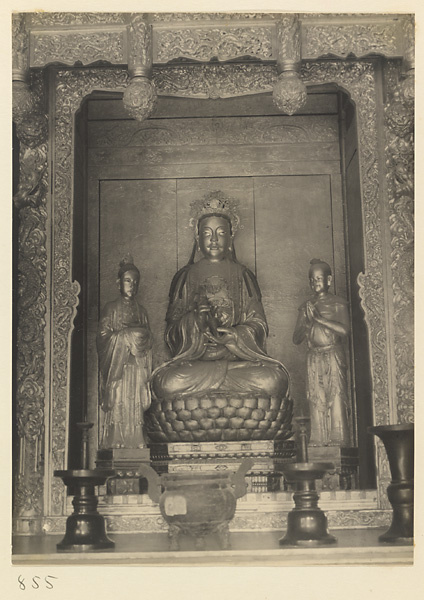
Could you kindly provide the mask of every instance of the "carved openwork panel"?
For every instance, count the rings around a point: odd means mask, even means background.
[[[271,13],[208,13],[184,13],[152,13],[151,17],[153,21],[162,22],[181,22],[188,21],[186,22],[197,21],[237,21],[241,20],[256,21],[273,19],[274,15]]]
[[[155,67],[153,73],[153,80],[160,95],[202,98],[222,98],[246,95],[271,91],[277,75],[275,66],[269,65],[253,65],[243,64],[227,65],[206,64],[204,65],[193,65],[177,66],[170,69],[166,67]]]
[[[35,28],[47,28],[55,26],[72,26],[102,24],[125,24],[127,18],[125,13],[113,13],[97,12],[93,13],[85,12],[80,13],[66,12],[38,12],[30,14],[31,26]]]
[[[124,30],[118,31],[93,30],[85,32],[32,32],[30,38],[30,67],[40,67],[50,63],[62,63],[66,65],[72,65],[76,63],[86,65],[99,61],[120,64],[127,62],[126,49],[126,39]]]
[[[414,201],[414,105],[404,97],[402,83],[399,79],[400,71],[399,65],[394,63],[386,65],[385,76],[387,99],[385,108],[386,140],[386,171],[391,241],[391,264],[393,295],[394,327],[394,345],[396,376],[397,415],[399,422],[414,422],[414,416]]]
[[[402,36],[399,24],[393,20],[383,23],[366,23],[347,24],[343,23],[309,24],[305,21],[302,25],[302,59],[310,59],[328,55],[346,58],[350,55],[360,57],[372,54],[379,54],[387,56],[400,56],[402,52]]]
[[[208,61],[214,58],[223,61],[245,56],[249,56],[265,60],[275,59],[275,27],[271,25],[247,25],[228,26],[222,27],[184,27],[176,29],[155,27],[154,32],[154,63],[165,63],[174,59],[183,58],[199,61]]]
[[[19,186],[14,199],[16,206],[20,209],[18,241],[19,248],[18,265],[18,283],[16,312],[18,325],[17,331],[16,384],[16,415],[19,446],[19,462],[15,476],[15,498],[14,509],[16,517],[39,516],[43,514],[43,469],[45,405],[46,319],[47,287],[47,198],[49,177],[47,160],[48,148],[45,137],[37,137],[34,144],[31,133],[32,119],[30,114],[20,125],[18,134],[20,138],[20,175]],[[42,102],[43,94],[42,77],[34,73],[31,83],[38,99]],[[40,110],[38,105],[33,110]]]

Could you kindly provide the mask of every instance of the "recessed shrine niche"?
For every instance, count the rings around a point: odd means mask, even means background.
[[[360,303],[357,276],[365,271],[358,142],[355,107],[347,94],[331,85],[309,86],[306,106],[292,117],[280,113],[272,104],[271,93],[223,99],[205,99],[160,97],[154,116],[141,123],[127,117],[120,93],[99,93],[86,97],[75,119],[75,146],[72,278],[82,284],[71,347],[69,466],[78,466],[80,442],[75,424],[85,416],[95,423],[90,446],[93,466],[102,424],[102,414],[98,406],[98,376],[96,334],[100,308],[117,296],[116,281],[120,259],[129,251],[141,273],[138,298],[148,312],[154,338],[153,367],[170,357],[163,338],[170,283],[175,272],[189,261],[193,245],[193,233],[189,225],[189,203],[212,190],[221,190],[238,201],[242,228],[236,233],[235,244],[237,258],[257,275],[269,327],[268,353],[285,364],[291,374],[296,413],[308,414],[305,390],[306,347],[293,345],[292,338],[299,305],[309,296],[308,269],[311,258],[321,258],[331,265],[334,277],[331,291],[349,301],[352,334],[348,343],[352,446],[358,447],[360,488],[375,488],[374,449],[366,428],[373,423],[368,332]]]

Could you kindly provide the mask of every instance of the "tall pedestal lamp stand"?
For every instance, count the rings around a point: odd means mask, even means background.
[[[328,532],[326,515],[318,506],[319,496],[315,488],[315,481],[322,478],[327,471],[334,468],[333,463],[314,463],[308,462],[307,436],[307,425],[309,418],[301,417],[296,420],[299,427],[299,434],[300,446],[297,463],[283,465],[281,469],[287,481],[295,484],[296,490],[293,497],[296,507],[288,514],[287,523],[287,531],[284,537],[279,540],[280,545],[307,546],[318,546],[336,543],[337,539]]]
[[[64,484],[75,491],[73,502],[74,512],[67,518],[65,536],[61,542],[57,544],[57,552],[85,552],[110,550],[114,548],[114,542],[107,537],[104,517],[98,513],[97,508],[98,500],[95,494],[95,487],[104,484],[109,477],[115,475],[115,471],[103,469],[88,470],[88,432],[94,423],[79,423],[78,427],[82,430],[82,469],[62,470],[53,471],[55,476],[62,478]]]

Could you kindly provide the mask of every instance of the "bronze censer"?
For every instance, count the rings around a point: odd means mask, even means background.
[[[221,549],[228,549],[230,545],[229,532],[229,523],[235,515],[237,499],[245,495],[246,491],[245,475],[252,467],[254,463],[253,459],[248,458],[243,460],[236,472],[201,472],[185,471],[174,473],[165,473],[159,476],[150,465],[141,464],[139,469],[141,473],[148,480],[148,493],[151,499],[159,505],[162,516],[168,524],[168,532],[171,550],[179,550],[179,534],[187,534],[194,538],[196,548],[200,550],[205,548],[205,537],[210,534],[217,533]]]

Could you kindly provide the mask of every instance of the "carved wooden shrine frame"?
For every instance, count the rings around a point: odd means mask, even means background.
[[[48,92],[54,107],[54,118],[49,119],[49,139],[30,143],[22,134],[20,158],[20,189],[24,198],[19,210],[17,332],[16,411],[19,451],[15,489],[15,530],[22,532],[62,530],[67,509],[66,491],[61,480],[53,476],[53,470],[67,468],[70,373],[70,344],[80,288],[79,283],[71,280],[74,148],[75,115],[86,97],[97,91],[123,92],[129,80],[128,71],[116,65],[85,68],[59,67],[51,71]],[[412,332],[413,282],[413,186],[412,111],[396,111],[399,61],[368,57],[347,61],[340,51],[340,58],[303,60],[300,77],[307,86],[333,84],[348,94],[356,107],[358,128],[365,259],[365,272],[359,275],[360,294],[368,328],[375,424],[413,421],[413,345]],[[249,94],[269,94],[277,77],[276,64],[257,63],[154,64],[152,77],[159,95],[187,97],[231,97]],[[378,510],[361,514],[348,510],[329,526],[378,526],[389,522],[386,489],[391,477],[383,445],[376,441]],[[42,102],[44,85],[41,72],[33,71],[32,85]],[[273,46],[263,42],[261,53],[273,52]],[[106,39],[102,43],[105,50],[111,48]],[[382,74],[386,82],[383,97]]]

